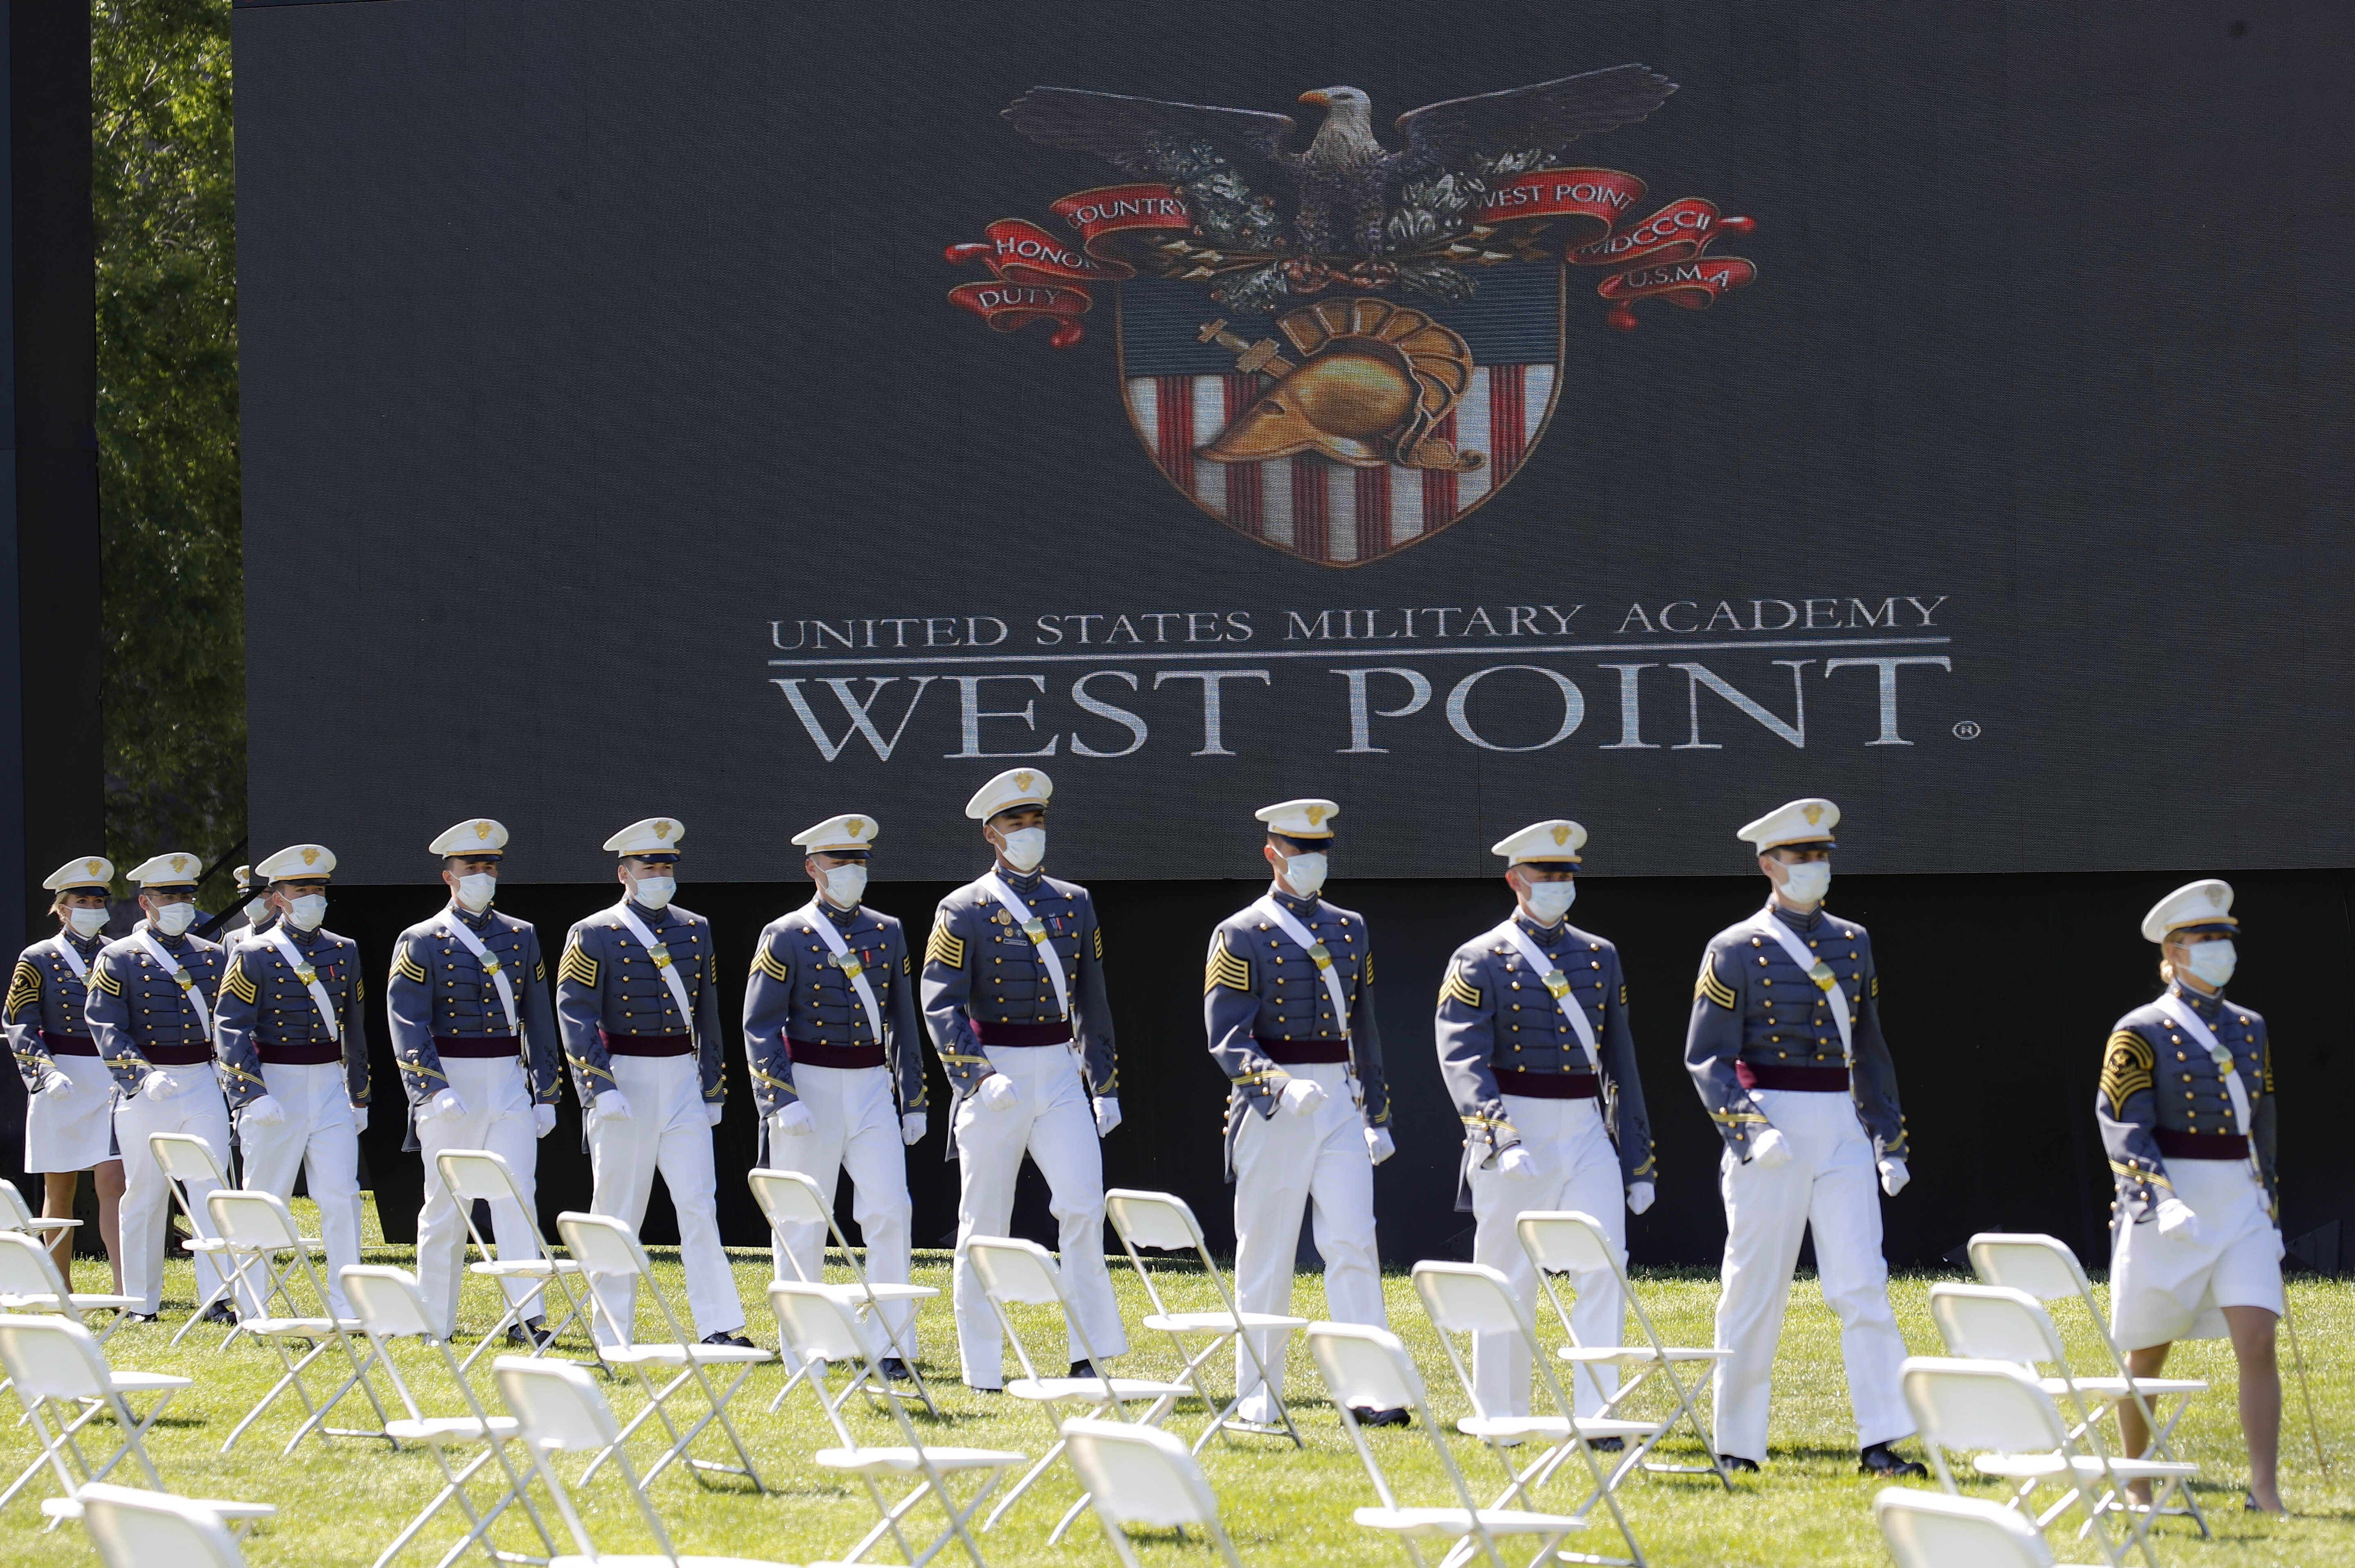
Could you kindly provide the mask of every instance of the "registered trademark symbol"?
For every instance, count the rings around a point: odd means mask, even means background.
[[[1982,733],[1981,726],[1977,722],[1966,720],[1956,723],[1953,727],[1952,732],[1956,738],[1964,740],[1975,739]]]

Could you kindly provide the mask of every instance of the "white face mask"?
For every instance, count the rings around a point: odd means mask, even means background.
[[[856,863],[825,869],[822,874],[826,896],[837,906],[847,909],[854,908],[858,905],[868,882],[868,871],[864,865]]]
[[[106,927],[112,913],[105,907],[96,908],[73,907],[67,911],[68,923],[72,932],[85,939],[94,938]]]
[[[306,931],[315,930],[322,923],[328,905],[327,896],[314,894],[298,896],[292,900],[288,917],[291,923],[298,928]]]
[[[1329,857],[1324,853],[1304,853],[1291,855],[1281,866],[1282,875],[1295,895],[1303,897],[1312,896],[1318,893],[1327,879]]]
[[[2227,938],[2190,945],[2188,951],[2188,969],[2192,975],[2207,985],[2220,989],[2229,982],[2236,969],[2237,956],[2235,943]]]
[[[1576,895],[1575,881],[1548,881],[1529,884],[1527,890],[1527,904],[1529,914],[1540,924],[1550,926],[1561,920],[1573,903]]]
[[[1046,831],[1041,828],[1023,828],[1003,833],[1003,853],[1005,860],[1018,872],[1026,874],[1042,863],[1046,850]]]
[[[469,912],[480,912],[493,902],[496,895],[496,877],[495,874],[469,874],[459,878],[456,886],[456,898],[459,904]]]
[[[632,885],[631,895],[635,902],[648,908],[659,910],[669,903],[676,891],[676,880],[668,876],[645,876],[640,878]]]
[[[1806,862],[1788,865],[1780,891],[1787,901],[1802,906],[1809,906],[1820,902],[1828,891],[1832,875],[1828,862]]]
[[[244,911],[250,924],[259,926],[270,914],[270,905],[266,895],[258,895],[246,902]]]
[[[176,938],[186,931],[195,921],[197,911],[193,902],[178,902],[163,906],[150,919],[150,926],[164,936]]]

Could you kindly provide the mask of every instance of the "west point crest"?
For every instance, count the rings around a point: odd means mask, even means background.
[[[1508,483],[1546,430],[1562,377],[1570,280],[1594,275],[1607,325],[1633,331],[1643,299],[1700,311],[1757,275],[1749,260],[1708,254],[1718,237],[1754,227],[1695,196],[1652,207],[1636,175],[1571,162],[1572,143],[1646,118],[1677,89],[1643,65],[1626,65],[1429,105],[1398,117],[1395,150],[1377,139],[1369,96],[1348,86],[1302,93],[1324,116],[1304,148],[1292,115],[1035,86],[1003,111],[1011,125],[1038,145],[1099,155],[1135,179],[1051,202],[1052,224],[1000,218],[980,241],[946,247],[950,263],[982,265],[990,279],[953,287],[948,299],[1005,334],[1041,322],[1058,349],[1078,344],[1099,294],[1112,292],[1121,390],[1135,430],[1163,477],[1224,525],[1304,560],[1343,568],[1393,555],[1459,522]]]

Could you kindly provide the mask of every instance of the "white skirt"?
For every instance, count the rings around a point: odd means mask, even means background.
[[[2198,1235],[2162,1235],[2156,1221],[2118,1226],[2111,1267],[2113,1332],[2123,1349],[2134,1350],[2180,1340],[2229,1337],[2222,1307],[2254,1306],[2281,1315],[2286,1306],[2275,1225],[2267,1214],[2264,1192],[2247,1160],[2180,1160],[2166,1167],[2176,1194],[2198,1218]]]
[[[73,1081],[69,1092],[45,1091],[29,1096],[27,1108],[25,1170],[29,1173],[58,1173],[84,1171],[113,1158],[112,1115],[115,1086],[103,1062],[96,1056],[63,1055],[55,1058],[56,1066]]]

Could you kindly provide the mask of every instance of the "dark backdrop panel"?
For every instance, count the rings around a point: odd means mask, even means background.
[[[2115,1018],[2157,993],[2155,949],[2135,929],[2141,911],[2174,884],[2165,875],[1840,878],[1834,905],[1872,930],[1883,978],[1881,1004],[1915,1147],[1913,1186],[1883,1207],[1892,1263],[1935,1265],[1979,1229],[2044,1231],[2062,1237],[2096,1267],[2105,1261],[2110,1181],[2092,1116],[2102,1047]],[[1210,926],[1257,894],[1249,883],[1111,884],[1098,889],[1117,1029],[1124,1123],[1103,1146],[1107,1184],[1174,1191],[1190,1202],[1218,1247],[1231,1248],[1231,1216],[1220,1161],[1225,1084],[1205,1054],[1200,1009],[1201,949]],[[2342,980],[2355,961],[2348,873],[2232,873],[2245,930],[2232,995],[2268,1017],[2280,1092],[2285,1230],[2295,1240],[2335,1224],[2355,1234],[2355,1152],[2336,1133],[2329,1086],[2355,1069],[2355,1015]],[[1755,879],[1624,879],[1583,885],[1572,919],[1618,943],[1627,962],[1633,1022],[1661,1168],[1657,1207],[1630,1224],[1631,1254],[1643,1263],[1712,1264],[1724,1237],[1716,1186],[1718,1140],[1680,1065],[1694,971],[1707,938],[1755,907]],[[1467,1254],[1469,1218],[1452,1208],[1461,1129],[1436,1071],[1431,1010],[1449,952],[1503,916],[1509,904],[1498,881],[1343,882],[1332,897],[1367,914],[1380,953],[1380,1018],[1397,1112],[1398,1155],[1377,1171],[1377,1205],[1386,1261]],[[714,920],[730,1036],[728,1117],[718,1133],[722,1228],[732,1245],[766,1240],[741,1175],[755,1160],[756,1129],[733,1024],[756,934],[802,893],[781,885],[689,885],[680,902]],[[945,1089],[932,1065],[932,1129],[908,1161],[919,1245],[945,1245],[954,1234],[957,1166],[943,1160]],[[392,937],[435,908],[425,889],[344,888],[336,892],[329,925],[359,939],[371,967],[388,965]],[[367,1137],[369,1165],[388,1236],[412,1237],[421,1173],[416,1156],[400,1154],[399,1117],[380,1114]],[[558,1129],[539,1146],[544,1217],[588,1202],[588,1171],[570,1090]],[[539,924],[549,947],[604,895],[578,886],[512,886],[499,906]],[[871,903],[922,927],[944,885],[877,884]],[[1054,1231],[1034,1171],[1018,1207],[1017,1231],[1052,1245]],[[375,1081],[389,1104],[397,1080],[378,1026]],[[676,1240],[667,1207],[658,1202],[646,1225],[649,1241]],[[2336,1266],[2339,1243],[2331,1235],[2308,1260]]]

